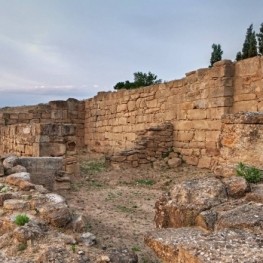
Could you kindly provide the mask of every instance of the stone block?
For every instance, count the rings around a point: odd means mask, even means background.
[[[187,111],[187,116],[189,120],[199,120],[206,119],[207,115],[207,111],[203,109],[192,109]]]
[[[235,102],[233,106],[233,113],[237,113],[242,111],[251,112],[256,112],[257,110],[257,101],[255,100],[251,100],[253,101],[245,101]]]
[[[201,168],[205,168],[209,169],[211,165],[211,157],[208,157],[204,156],[200,158],[198,162],[198,167]]]

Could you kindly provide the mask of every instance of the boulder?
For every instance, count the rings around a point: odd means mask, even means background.
[[[214,206],[218,205],[227,201],[227,193],[224,185],[219,179],[212,177],[205,177],[207,178],[196,179],[185,181],[174,186],[174,187],[168,194],[163,196],[156,202],[155,207],[156,208],[155,221],[157,228],[170,227],[179,227],[195,225],[196,218],[201,211],[207,210]]]
[[[30,174],[26,172],[20,172],[22,173],[17,173],[10,175],[6,177],[5,182],[9,184],[14,185],[20,188],[20,190],[24,191],[28,191],[35,188],[34,184],[30,183]]]
[[[48,203],[39,208],[40,217],[44,219],[44,221],[56,227],[64,227],[71,221],[72,217],[68,206],[64,203]]]
[[[3,160],[3,163],[4,169],[9,169],[13,167],[18,164],[18,157],[13,155],[9,156]]]
[[[0,177],[4,176],[5,175],[4,171],[4,167],[2,162],[0,160]]]
[[[259,184],[255,185],[252,185],[252,191],[246,195],[246,200],[248,201],[252,201],[260,203],[263,203],[263,184]]]
[[[0,206],[3,206],[4,201],[10,199],[14,198],[12,197],[14,196],[10,193],[0,193]]]
[[[31,221],[32,222],[28,222],[26,225],[16,228],[13,232],[13,237],[19,242],[23,243],[27,243],[28,240],[32,240],[31,241],[44,235],[44,232],[39,225]]]
[[[96,262],[99,263],[108,263],[106,262],[115,263],[137,263],[138,261],[138,257],[134,252],[129,250],[126,248],[118,248],[116,249],[112,249],[107,252],[107,254],[103,255],[98,258]]]
[[[11,210],[15,211],[19,210],[19,211],[29,208],[29,204],[28,201],[23,200],[19,199],[8,199],[3,202],[3,208],[7,210]]]

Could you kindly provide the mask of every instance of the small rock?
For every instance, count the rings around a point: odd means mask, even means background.
[[[89,232],[85,232],[87,233],[83,233],[81,236],[81,240],[85,245],[90,246],[95,245],[97,241],[96,240],[96,236],[93,234]]]
[[[175,168],[181,165],[182,164],[182,160],[179,158],[173,158],[168,160],[168,164],[170,168]]]
[[[45,195],[48,201],[56,204],[63,203],[65,203],[65,198],[60,195],[53,193],[49,193]]]
[[[10,193],[0,193],[0,206],[3,206],[4,201],[10,199],[12,199],[13,195]]]
[[[49,193],[49,189],[48,191],[44,186],[40,185],[35,185],[35,190],[38,192],[42,194],[46,194]]]
[[[238,176],[229,176],[231,177],[223,178],[223,180],[222,180],[226,187],[227,192],[230,197],[237,198],[243,197],[246,193],[250,191],[250,187],[246,180],[242,177]]]
[[[120,248],[116,249],[112,249],[106,253],[108,254],[100,257],[100,261],[96,261],[102,263],[106,262],[117,263],[137,263],[138,261],[138,256],[132,251],[130,251],[126,248]]]
[[[77,215],[73,218],[72,223],[72,227],[74,232],[76,232],[80,233],[84,231],[85,231],[87,223],[87,220],[85,216],[83,215]]]
[[[45,263],[49,262],[56,263],[70,263],[72,262],[72,258],[71,258],[69,253],[65,248],[59,247],[49,247],[45,249],[39,257],[36,262],[39,263]]]

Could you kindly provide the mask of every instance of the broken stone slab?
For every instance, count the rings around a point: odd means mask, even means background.
[[[208,210],[212,207],[218,205],[227,201],[227,194],[226,189],[223,183],[218,179],[214,177],[205,177],[207,178],[196,179],[185,181],[174,186],[174,187],[168,194],[164,195],[156,202],[155,206],[156,210],[155,217],[156,228],[170,227],[174,227],[176,228],[186,226],[190,226],[195,225],[195,220],[199,213],[203,211]]]
[[[5,182],[9,184],[14,185],[20,188],[20,190],[27,191],[32,190],[30,189],[35,189],[35,186],[31,183],[30,182],[30,174],[25,172],[20,172],[22,173],[17,173],[10,175],[6,177]]]
[[[23,200],[19,199],[8,199],[3,202],[3,208],[7,210],[17,211],[17,210],[21,211],[25,209],[28,209],[29,208],[29,204],[28,201]]]
[[[217,222],[216,223],[215,229],[219,230],[224,228],[247,229],[254,232],[263,233],[263,204],[259,203],[252,202],[238,206],[233,209],[220,213],[219,213]]]
[[[168,263],[208,263],[213,262],[217,263],[226,262],[248,262],[252,263],[263,262],[263,249],[262,245],[263,239],[261,235],[254,234],[243,230],[235,230],[225,229],[221,231],[212,233],[208,233],[196,228],[183,227],[185,228],[171,229],[163,229],[148,233],[145,237],[145,242],[156,254],[163,262]]]

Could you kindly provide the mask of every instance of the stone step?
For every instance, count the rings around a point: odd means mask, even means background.
[[[145,237],[145,242],[157,255],[164,263],[207,263],[214,262],[212,263],[243,262],[251,262],[249,263],[263,262],[263,246],[262,248],[263,237],[259,235],[251,233],[245,230],[236,230],[226,229],[212,233],[206,232],[200,229],[192,227],[193,228],[185,227],[184,228],[172,229],[163,229],[148,233]]]

